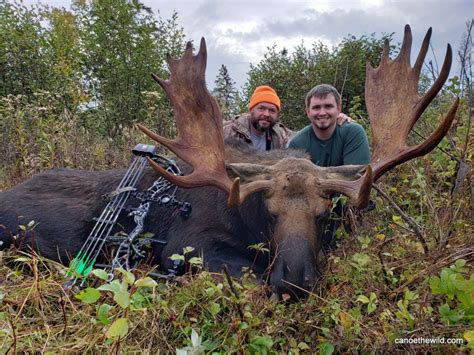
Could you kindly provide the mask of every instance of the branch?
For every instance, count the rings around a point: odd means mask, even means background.
[[[229,274],[228,268],[226,264],[223,265],[223,270],[227,281],[229,285],[230,289],[235,296],[237,300],[236,301],[237,308],[240,318],[243,323],[244,320],[244,314],[239,301],[239,294],[237,290],[235,288],[232,279]]]
[[[417,223],[410,217],[396,204],[394,200],[385,193],[377,184],[372,184],[373,188],[399,213],[401,217],[411,228],[417,238],[422,245],[424,252],[424,254],[428,254],[429,249]]]

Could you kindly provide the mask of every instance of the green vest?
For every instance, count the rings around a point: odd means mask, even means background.
[[[302,149],[309,153],[312,162],[319,166],[325,167],[347,165],[361,165],[368,164],[371,158],[367,136],[362,126],[356,123],[346,123],[341,126],[337,125],[333,135],[328,140],[321,140],[317,138],[310,124],[297,133],[290,142],[288,147],[294,149]]]

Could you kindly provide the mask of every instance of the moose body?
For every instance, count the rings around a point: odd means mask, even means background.
[[[418,96],[418,82],[423,62],[429,47],[431,29],[427,32],[414,66],[409,63],[412,38],[410,27],[406,25],[403,43],[397,58],[393,60],[388,57],[389,43],[385,43],[379,67],[367,67],[365,93],[372,134],[372,159],[369,166],[317,167],[306,156],[290,151],[259,153],[224,143],[221,116],[215,100],[207,90],[204,76],[207,56],[205,41],[201,40],[199,52],[195,56],[189,42],[181,59],[167,59],[171,74],[169,81],[153,77],[165,91],[173,107],[177,131],[176,139],[164,138],[138,124],[144,133],[176,154],[186,165],[185,176],[172,175],[150,159],[150,164],[159,174],[181,188],[177,199],[189,202],[194,207],[189,219],[182,219],[163,207],[153,206],[147,217],[147,230],[168,243],[163,247],[154,249],[155,261],[165,269],[171,266],[170,256],[189,246],[202,255],[209,270],[220,271],[223,264],[227,264],[232,275],[238,275],[242,267],[248,266],[261,276],[268,270],[269,282],[277,294],[303,295],[315,285],[320,274],[318,259],[331,194],[344,194],[355,208],[364,208],[368,203],[372,183],[395,166],[431,151],[446,134],[453,121],[459,102],[455,100],[435,131],[421,143],[408,147],[406,140],[413,126],[447,79],[452,61],[452,51],[449,45],[439,77],[423,97]],[[11,236],[18,232],[18,216],[23,216],[22,225],[34,220],[38,225],[26,235],[26,241],[46,256],[66,263],[81,247],[93,225],[92,218],[98,216],[104,205],[101,196],[114,190],[124,173],[119,171],[93,172],[55,170],[37,176],[10,190],[0,194],[0,237],[4,248],[11,243]],[[149,186],[159,176],[149,169],[140,183],[142,188]],[[263,243],[269,246],[270,254],[257,253],[248,246]],[[123,217],[118,224],[129,225],[131,220]]]
[[[320,272],[316,257],[318,251],[313,245],[320,245],[314,230],[323,228],[324,218],[316,218],[300,210],[301,197],[308,194],[303,180],[299,186],[292,186],[294,199],[288,198],[279,207],[288,210],[284,228],[288,232],[282,237],[278,248],[271,246],[273,234],[277,220],[268,210],[266,200],[261,192],[254,193],[239,206],[227,208],[227,193],[213,187],[204,187],[192,189],[178,189],[177,199],[191,203],[192,212],[188,218],[183,218],[172,208],[153,203],[145,221],[145,230],[167,243],[153,248],[153,261],[165,271],[173,267],[173,262],[169,257],[174,254],[181,254],[185,247],[193,247],[195,256],[202,255],[206,268],[220,273],[225,263],[231,275],[239,276],[243,267],[251,268],[261,279],[269,269],[274,256],[248,247],[260,243],[280,255],[270,277],[273,287],[282,294],[286,287],[281,279],[309,290],[315,283]],[[124,175],[124,169],[98,172],[66,169],[55,169],[37,175],[9,190],[0,193],[0,240],[5,248],[11,244],[13,236],[19,236],[15,244],[24,247],[31,247],[46,257],[67,264],[78,252],[94,225],[93,218],[99,216],[106,203],[104,196],[115,190]],[[308,159],[303,153],[295,151],[280,151],[264,152],[254,151],[242,143],[234,142],[226,147],[227,160],[235,162],[278,161],[287,158]],[[159,176],[152,168],[146,168],[138,189],[143,190],[150,186]],[[131,219],[124,210],[116,224],[129,232],[133,228]],[[307,230],[301,230],[300,222],[304,218],[309,219],[315,226]],[[31,221],[35,222],[34,227],[23,232],[18,225],[26,225]],[[127,204],[137,206],[140,202],[131,197]],[[185,163],[179,162],[184,171],[191,169]],[[299,290],[294,290],[294,294],[301,294]]]

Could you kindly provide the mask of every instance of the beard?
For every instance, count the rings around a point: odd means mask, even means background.
[[[326,126],[324,126],[320,127],[322,126],[317,126],[318,129],[322,131],[324,131],[330,128],[330,126],[328,125]]]
[[[312,120],[313,125],[318,129],[318,130],[323,131],[330,129],[334,124],[336,121],[336,119],[332,117],[328,118],[319,119],[314,117]]]
[[[269,125],[265,127],[264,127],[260,125],[258,120],[253,122],[252,123],[253,127],[258,131],[263,133],[271,130],[271,129],[274,125],[274,123]]]

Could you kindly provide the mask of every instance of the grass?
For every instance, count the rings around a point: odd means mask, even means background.
[[[344,351],[357,352],[418,352],[422,351],[447,352],[467,351],[469,345],[463,335],[473,326],[472,319],[465,318],[451,324],[442,321],[438,308],[447,300],[441,295],[434,295],[429,286],[429,279],[458,260],[472,260],[474,253],[472,246],[461,238],[453,238],[447,248],[433,250],[429,255],[425,255],[410,235],[396,232],[397,240],[387,245],[385,239],[380,236],[367,240],[362,237],[378,226],[367,220],[359,231],[359,237],[345,235],[341,237],[341,245],[329,258],[324,278],[306,300],[293,303],[278,302],[269,298],[268,286],[256,284],[251,274],[247,274],[240,280],[231,281],[233,287],[222,275],[205,272],[184,275],[171,282],[158,281],[153,287],[141,290],[130,283],[127,291],[131,295],[140,291],[142,297],[138,307],[121,307],[111,292],[101,291],[99,299],[90,305],[77,299],[73,292],[63,289],[65,270],[63,266],[35,255],[24,254],[16,250],[3,251],[0,267],[0,293],[3,298],[0,308],[0,352],[99,353],[169,353],[177,350],[218,353],[291,353]],[[463,339],[463,345],[445,344],[395,344],[395,338],[430,338]],[[128,329],[123,337],[114,337],[107,334],[113,322],[120,318],[127,318]],[[105,304],[109,309],[105,323],[98,318],[98,307]],[[144,278],[151,268],[144,266],[135,272],[135,279]],[[92,277],[89,287],[97,289],[106,282]],[[464,275],[472,274],[472,265],[468,264]],[[380,250],[384,253],[384,264],[380,262]]]

